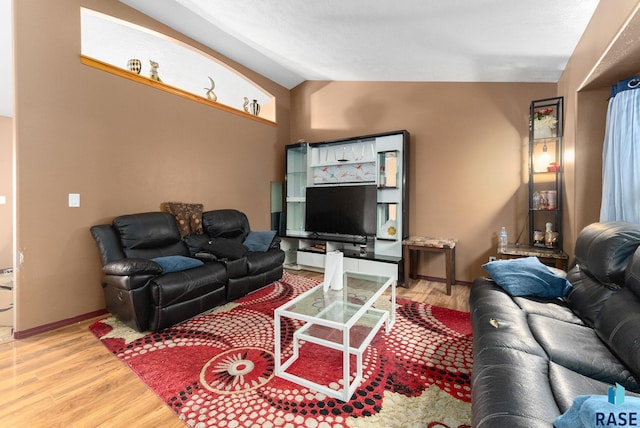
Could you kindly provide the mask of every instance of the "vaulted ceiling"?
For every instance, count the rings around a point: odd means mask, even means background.
[[[599,0],[547,0],[525,1],[501,0],[325,0],[310,1],[290,0],[266,1],[236,0],[119,0],[289,88],[307,80],[396,81],[557,82],[597,5]]]
[[[321,0],[310,1],[290,0],[266,1],[239,0],[119,0],[134,8],[286,87],[291,88],[306,80],[391,81],[557,82],[597,5],[599,0],[538,0],[534,1],[492,0]],[[0,0],[0,115],[12,116],[11,41],[10,0]]]

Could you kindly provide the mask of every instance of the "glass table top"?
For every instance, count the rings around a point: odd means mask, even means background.
[[[371,306],[391,283],[393,278],[386,276],[381,276],[348,272],[343,274],[343,288],[339,290],[333,290],[329,287],[325,292],[323,283],[297,297],[291,301],[283,305],[276,310],[280,315],[319,321],[320,320],[339,325],[346,325],[354,322],[362,315],[361,309]]]

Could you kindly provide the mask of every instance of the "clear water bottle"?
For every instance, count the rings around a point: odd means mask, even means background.
[[[508,237],[507,232],[505,227],[502,227],[500,232],[499,239],[499,245],[498,247],[499,251],[505,251],[507,247]]]

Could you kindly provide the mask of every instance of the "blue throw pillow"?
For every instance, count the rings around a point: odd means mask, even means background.
[[[201,266],[204,264],[202,261],[197,259],[183,256],[164,256],[151,259],[153,261],[159,264],[162,268],[162,273],[167,273],[181,271]]]
[[[276,234],[276,231],[251,231],[248,235],[243,243],[250,251],[260,252],[264,252],[269,249],[274,238]]]
[[[534,296],[548,298],[563,297],[571,290],[571,284],[566,279],[553,273],[548,267],[543,264],[535,257],[522,258],[506,260],[500,260],[487,263],[482,266],[491,276],[494,281],[509,294],[513,296]]]
[[[555,428],[596,427],[625,426],[638,426],[638,422],[640,417],[640,398],[634,397],[626,396],[622,404],[613,404],[609,402],[607,396],[599,395],[582,395],[575,398],[571,407],[562,415],[555,419],[554,424]]]

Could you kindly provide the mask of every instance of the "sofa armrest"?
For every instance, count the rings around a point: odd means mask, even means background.
[[[194,254],[194,257],[206,263],[207,262],[219,261],[218,257],[215,255],[211,253],[203,251],[199,251]]]
[[[158,275],[162,273],[162,267],[157,263],[149,259],[137,258],[126,258],[105,264],[102,269],[103,272],[108,275],[124,276],[137,275]]]

